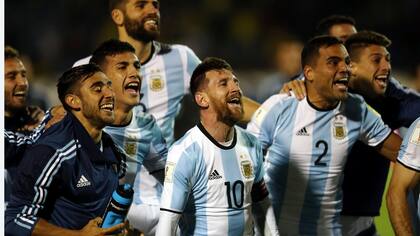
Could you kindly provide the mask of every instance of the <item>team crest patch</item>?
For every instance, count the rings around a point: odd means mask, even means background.
[[[134,156],[136,153],[137,147],[137,143],[135,142],[126,142],[124,148],[126,154],[130,156]]]
[[[169,162],[168,161],[165,167],[165,178],[164,182],[168,183],[172,183],[173,181],[173,176],[175,167],[175,163]]]
[[[338,115],[334,118],[333,123],[333,128],[332,126],[333,131],[333,135],[335,138],[340,140],[346,137],[347,135],[346,119],[345,118],[343,115]]]
[[[253,169],[252,165],[250,161],[242,161],[241,164],[241,170],[244,177],[248,179],[253,177]]]
[[[153,76],[150,80],[150,89],[155,92],[161,91],[164,87],[164,83],[162,78],[158,75]]]
[[[416,128],[415,129],[410,138],[410,142],[416,145],[420,145],[420,124],[417,124]]]

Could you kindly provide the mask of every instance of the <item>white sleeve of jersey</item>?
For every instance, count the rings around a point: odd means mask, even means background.
[[[252,117],[251,121],[247,124],[247,131],[248,131],[255,135],[262,145],[262,150],[267,150],[271,146],[277,126],[277,122],[280,116],[279,111],[281,109],[277,109],[277,104],[279,104],[281,97],[280,95],[274,95],[262,104],[257,110]]]
[[[402,145],[401,145],[398,157],[398,161],[405,166],[420,172],[420,117],[415,121],[413,122],[405,136]]]
[[[382,120],[379,114],[372,108],[363,101],[362,107],[363,115],[362,132],[361,141],[370,146],[376,146],[383,142],[387,138],[391,132],[391,130]]]
[[[267,236],[271,236],[280,235],[277,225],[274,213],[273,207],[268,197],[265,198],[265,199],[259,202],[254,202],[252,206],[252,211],[256,227],[259,234]]]
[[[158,223],[156,231],[156,235],[165,236],[174,236],[176,235],[176,231],[178,228],[178,223],[181,216],[182,215],[177,213],[166,211],[160,211],[159,223]]]
[[[186,94],[190,94],[189,93],[190,82],[191,76],[194,70],[198,65],[201,61],[200,60],[193,51],[193,50],[188,47],[183,45],[179,48],[182,49],[181,58],[183,64],[184,76],[184,87],[185,89],[184,93]]]
[[[193,179],[195,167],[195,159],[192,157],[195,155],[190,153],[184,149],[183,145],[178,145],[174,144],[168,154],[168,158],[165,169],[165,176],[163,192],[161,198],[161,210],[166,210],[168,211],[182,213],[187,203],[188,197],[190,193],[191,189],[193,185]]]

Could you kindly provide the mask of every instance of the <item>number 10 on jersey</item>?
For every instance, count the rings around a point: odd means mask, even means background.
[[[225,182],[227,198],[228,202],[228,207],[231,208],[240,208],[243,206],[244,198],[244,184],[242,180],[238,180],[234,182],[233,183],[232,185],[230,181]]]

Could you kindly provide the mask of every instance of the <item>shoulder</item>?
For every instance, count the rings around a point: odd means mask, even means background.
[[[197,155],[194,154],[201,152],[202,148],[201,139],[202,141],[202,135],[199,135],[199,129],[195,126],[189,130],[178,140],[170,147],[168,156],[174,155],[178,155],[178,157],[181,153],[185,155],[193,157]]]
[[[73,132],[72,123],[67,115],[65,118],[45,131],[41,136],[34,144],[34,146],[39,145],[43,145],[51,147],[55,149],[59,149],[63,147],[64,146],[70,145],[70,143],[75,143]]]
[[[235,126],[235,129],[237,133],[237,136],[238,140],[245,141],[245,142],[250,144],[257,143],[258,141],[258,140],[255,135],[254,135],[250,132],[238,126]]]
[[[360,112],[366,108],[367,106],[367,104],[362,96],[357,94],[349,93],[347,99],[343,102],[345,105],[345,107],[348,111],[353,112]]]
[[[157,48],[157,54],[159,55],[163,55],[168,54],[172,52],[177,51],[181,53],[184,53],[195,54],[192,49],[185,45],[179,44],[170,44],[154,41],[155,45]]]
[[[290,96],[286,94],[275,94],[270,97],[258,108],[253,117],[260,120],[264,118],[267,114],[279,114],[284,112],[282,111],[289,110],[292,112],[291,106],[292,107],[300,102],[293,96]]]
[[[140,109],[134,109],[133,112],[133,119],[135,119],[135,123],[136,123],[138,127],[152,127],[155,123],[156,125],[156,120],[155,118],[152,114],[148,113],[145,112]]]

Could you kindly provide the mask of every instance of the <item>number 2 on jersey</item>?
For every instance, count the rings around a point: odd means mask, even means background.
[[[327,164],[323,162],[321,162],[321,159],[327,154],[328,150],[328,146],[327,142],[323,140],[319,140],[316,144],[316,148],[320,148],[321,143],[322,144],[324,149],[320,156],[317,159],[314,164],[316,165],[314,166],[327,166]]]

